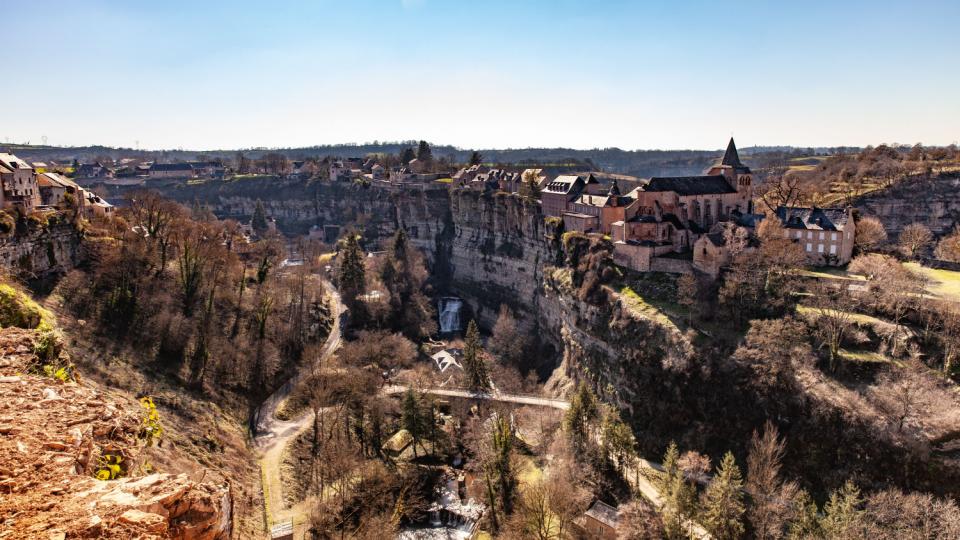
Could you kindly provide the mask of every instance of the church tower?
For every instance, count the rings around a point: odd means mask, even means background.
[[[723,175],[734,190],[740,195],[741,200],[740,209],[748,213],[752,212],[752,171],[740,161],[739,155],[733,137],[731,137],[722,159],[706,171],[708,175]]]

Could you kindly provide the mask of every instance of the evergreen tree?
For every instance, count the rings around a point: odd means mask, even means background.
[[[365,267],[363,251],[359,244],[356,233],[349,231],[346,236],[340,252],[340,264],[338,276],[339,288],[346,305],[352,310],[357,307],[358,297],[365,293]]]
[[[401,228],[396,232],[390,250],[390,255],[382,266],[380,277],[389,295],[389,326],[414,340],[419,341],[427,337],[435,330],[433,314],[430,303],[423,291],[427,274],[418,252],[410,247],[405,231]]]
[[[677,445],[671,441],[663,460],[664,476],[659,486],[660,490],[663,495],[663,504],[662,513],[665,536],[671,539],[687,538],[685,522],[696,512],[696,490],[692,483],[688,482],[679,466],[679,451]]]
[[[513,434],[509,421],[502,415],[497,415],[493,431],[493,439],[494,459],[492,464],[497,482],[497,488],[503,512],[508,515],[512,513],[512,508],[517,482],[512,468],[511,457]]]
[[[400,156],[400,160],[402,165],[406,165],[412,160],[416,157],[416,155],[413,149],[407,146],[402,152]]]
[[[412,438],[414,457],[417,457],[417,447],[423,434],[423,430],[425,422],[421,412],[419,402],[413,390],[409,388],[404,396],[401,412],[401,426],[408,432]]]
[[[469,165],[473,166],[474,165],[480,165],[483,161],[483,157],[481,153],[477,151],[473,151],[469,159]]]
[[[614,462],[618,471],[622,471],[623,467],[632,456],[634,449],[634,439],[632,431],[621,418],[619,412],[614,407],[606,406],[601,427],[604,454],[606,458]]]
[[[417,154],[417,159],[426,163],[432,162],[433,159],[432,150],[429,144],[425,141],[421,140],[418,147]]]
[[[859,489],[852,483],[849,479],[842,487],[834,491],[824,508],[824,515],[820,523],[826,538],[844,540],[861,538],[862,513],[861,507],[863,502],[861,498]]]
[[[742,537],[745,530],[743,519],[745,508],[742,491],[743,483],[741,473],[731,452],[727,452],[724,456],[718,471],[716,475],[704,494],[703,509],[703,525],[717,540],[734,540]]]
[[[822,533],[818,519],[818,510],[817,505],[806,490],[800,490],[794,502],[793,518],[790,522],[789,529],[789,538],[793,540],[802,540],[810,538],[818,538],[822,537]]]
[[[265,209],[262,202],[258,198],[251,221],[251,226],[256,233],[260,235],[267,231],[268,227],[267,219]]]
[[[486,365],[482,356],[483,352],[480,340],[479,331],[475,321],[471,320],[467,329],[464,349],[463,354],[463,365],[470,389],[476,391],[484,391],[490,389],[490,383]]]
[[[599,412],[599,407],[595,396],[585,382],[581,381],[577,391],[571,400],[570,405],[564,417],[564,427],[570,439],[577,457],[583,457],[589,441],[589,433],[591,424],[597,419]]]

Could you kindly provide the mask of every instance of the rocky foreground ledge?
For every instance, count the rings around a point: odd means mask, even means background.
[[[63,382],[38,371],[33,349],[34,331],[14,328],[0,329],[0,539],[132,538],[223,539],[230,537],[232,521],[232,498],[228,486],[219,486],[182,474],[152,473],[148,460],[140,459],[142,410],[135,400],[107,394],[89,383]],[[118,479],[98,480],[94,475],[116,460],[119,455]]]

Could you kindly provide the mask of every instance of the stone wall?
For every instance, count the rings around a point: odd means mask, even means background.
[[[650,271],[678,274],[687,274],[692,273],[692,260],[675,258],[655,257],[651,260]]]

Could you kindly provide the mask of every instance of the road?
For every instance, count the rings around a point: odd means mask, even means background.
[[[331,283],[324,279],[323,286],[329,294],[330,308],[333,321],[329,334],[320,352],[309,367],[303,369],[267,398],[257,411],[253,423],[255,429],[254,444],[261,454],[260,459],[266,521],[269,529],[273,525],[287,521],[294,521],[296,526],[301,512],[286,506],[283,496],[280,468],[285,447],[312,423],[309,411],[292,420],[285,421],[275,418],[278,408],[300,382],[329,360],[339,347],[342,339],[341,325],[344,309],[339,295]],[[303,532],[295,529],[296,538],[302,538]]]

